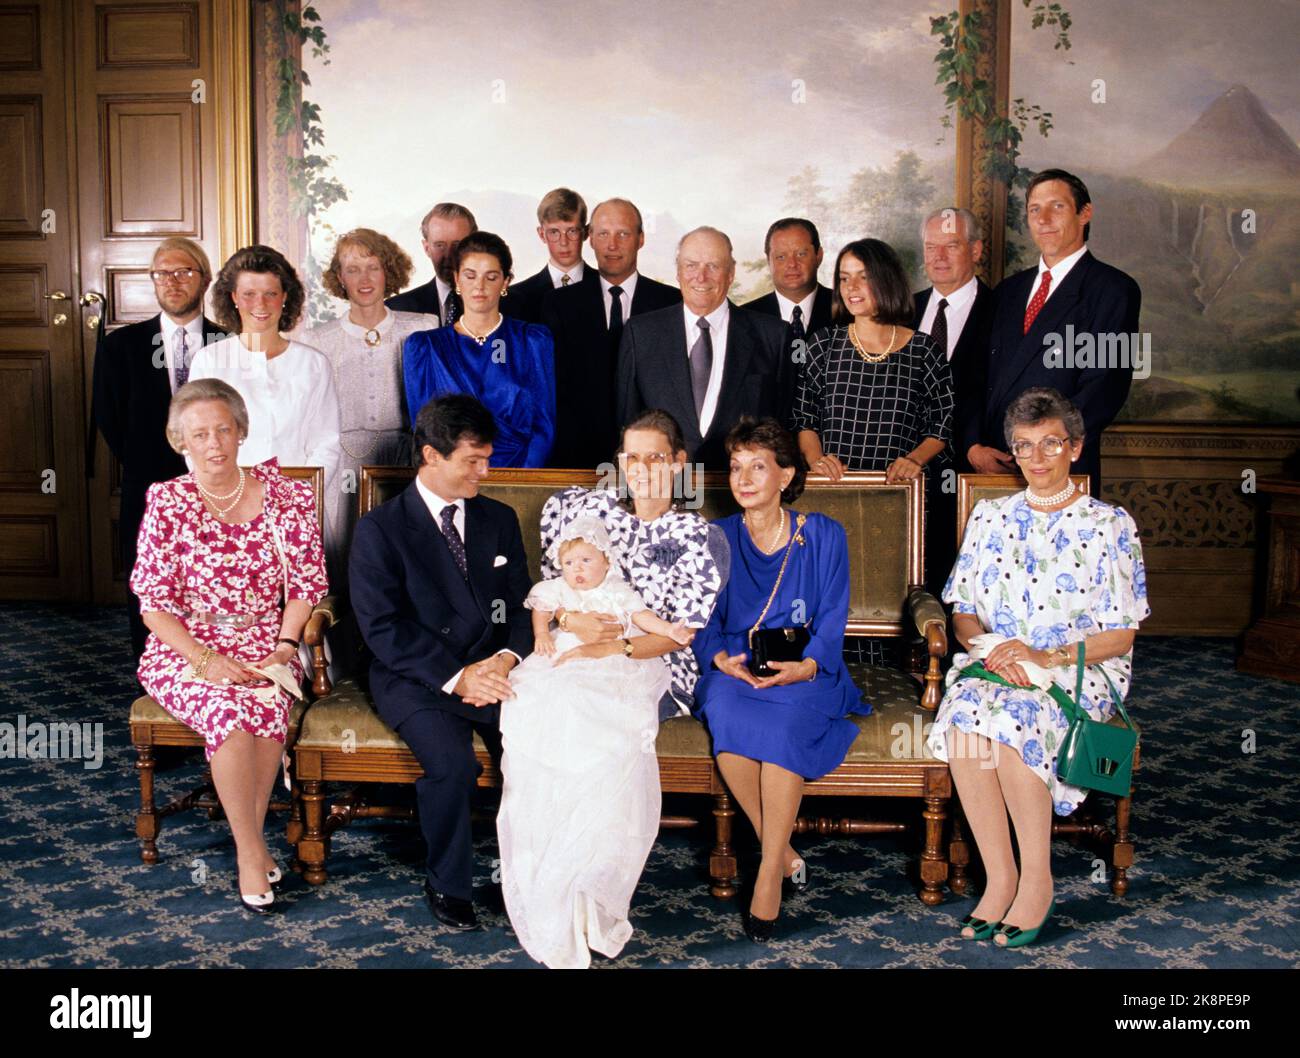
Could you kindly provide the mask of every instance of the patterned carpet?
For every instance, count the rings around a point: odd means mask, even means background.
[[[786,903],[773,945],[757,949],[741,933],[737,904],[712,899],[706,881],[707,828],[663,833],[632,904],[636,933],[618,960],[596,959],[595,967],[1300,967],[1300,839],[1297,825],[1298,685],[1243,676],[1232,669],[1233,645],[1227,640],[1141,639],[1131,711],[1144,729],[1143,763],[1135,800],[1136,861],[1127,898],[1113,898],[1089,851],[1060,842],[1054,848],[1058,913],[1039,944],[1010,953],[959,940],[952,925],[974,902],[960,897],[927,909],[915,895],[916,836],[795,839],[811,868],[810,891]],[[363,821],[335,834],[328,884],[315,889],[290,875],[283,914],[257,920],[239,909],[232,891],[234,857],[228,827],[196,811],[164,820],[157,866],[142,865],[132,827],[138,790],[125,717],[132,692],[124,610],[0,606],[0,724],[57,720],[103,724],[103,762],[97,770],[75,760],[5,759],[0,796],[0,882],[6,895],[0,927],[0,967],[529,967],[503,913],[488,910],[480,934],[455,934],[434,923],[420,895],[421,839],[412,822]],[[163,803],[200,774],[201,753],[162,758],[157,797]],[[496,846],[490,816],[477,829],[477,885],[488,885]],[[877,801],[871,807],[920,821],[917,804]],[[284,863],[288,853],[281,836],[271,847]],[[753,848],[752,836],[741,827],[742,848]],[[1253,731],[1255,752],[1242,752]]]

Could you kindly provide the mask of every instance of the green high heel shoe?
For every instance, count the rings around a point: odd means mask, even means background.
[[[1052,899],[1046,914],[1037,927],[1030,929],[1023,929],[1013,926],[999,925],[996,934],[1000,934],[1007,939],[998,947],[1011,948],[1023,946],[1033,943],[1053,913],[1056,901]]]
[[[987,940],[1001,924],[977,918],[968,913],[959,923],[959,936],[965,940]],[[974,933],[973,937],[965,937],[961,930],[970,927]]]

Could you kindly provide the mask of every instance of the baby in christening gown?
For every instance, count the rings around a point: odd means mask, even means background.
[[[670,685],[670,670],[663,658],[633,659],[621,652],[597,659],[564,655],[582,643],[572,632],[551,633],[555,611],[614,614],[628,639],[648,632],[687,642],[692,630],[663,620],[645,608],[635,590],[611,568],[609,537],[600,521],[586,517],[568,525],[553,546],[563,578],[536,584],[524,604],[533,610],[536,650],[509,674],[516,696],[501,703],[503,793],[498,818],[503,898],[524,951],[551,968],[584,968],[590,965],[590,949],[614,958],[633,933],[628,918],[629,903],[658,830],[661,800],[655,747],[659,701]]]

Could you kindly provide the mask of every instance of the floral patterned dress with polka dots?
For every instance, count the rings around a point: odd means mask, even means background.
[[[1022,493],[978,503],[969,519],[959,557],[942,594],[957,613],[976,614],[984,630],[1023,641],[1038,650],[1070,645],[1105,630],[1134,628],[1150,614],[1141,546],[1134,521],[1124,509],[1084,496],[1060,511],[1035,511]],[[1056,815],[1070,815],[1084,799],[1087,790],[1060,782],[1056,772],[1057,753],[1070,723],[1046,691],[1008,687],[978,678],[960,678],[960,671],[972,661],[966,653],[956,653],[929,741],[930,750],[940,759],[947,760],[946,730],[954,726],[963,732],[984,735],[1011,748],[1048,785]],[[1132,652],[1085,666],[1081,706],[1096,720],[1107,720],[1116,711],[1106,676],[1123,698],[1130,688]],[[1055,682],[1073,696],[1076,672],[1072,664],[1051,669]]]
[[[180,619],[197,642],[238,662],[257,663],[275,650],[283,612],[282,596],[316,605],[328,590],[316,504],[310,484],[282,476],[274,459],[251,467],[249,475],[264,485],[263,510],[248,522],[231,524],[217,520],[204,504],[191,473],[150,486],[130,587],[140,600],[142,612],[163,611]],[[164,709],[203,736],[208,760],[235,729],[280,742],[285,741],[291,697],[284,689],[266,703],[250,687],[224,686],[192,677],[189,662],[179,653],[151,633],[137,673],[142,686]],[[195,612],[217,615],[253,615],[259,618],[247,628],[198,620],[190,615]],[[296,654],[287,664],[301,682],[304,669]]]

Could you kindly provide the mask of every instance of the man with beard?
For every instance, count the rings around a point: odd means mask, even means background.
[[[184,237],[166,238],[155,250],[149,272],[161,313],[103,335],[96,353],[93,382],[95,423],[122,468],[119,534],[124,574],[129,578],[136,556],[137,537],[149,485],[186,473],[186,463],[168,444],[166,426],[171,397],[187,380],[192,361],[204,344],[224,338],[217,325],[203,315],[203,300],[212,278],[211,267],[202,246]],[[140,615],[138,599],[131,595],[128,610],[133,651],[137,663],[144,650],[147,631]]]

